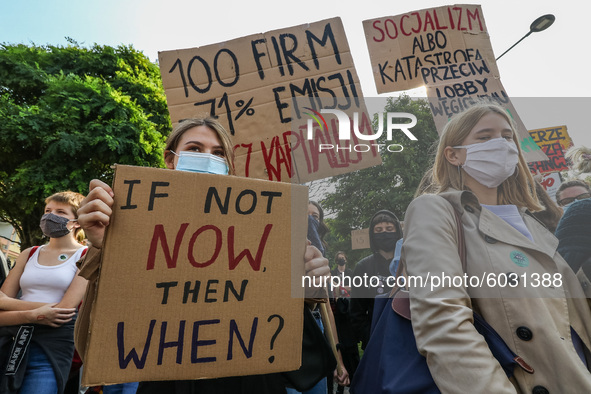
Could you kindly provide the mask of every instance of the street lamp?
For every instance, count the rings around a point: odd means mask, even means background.
[[[545,30],[553,24],[555,20],[555,16],[552,14],[547,14],[537,18],[530,26],[530,31],[512,46],[508,49],[495,60],[498,60],[505,54],[527,37],[533,32],[540,32]]]

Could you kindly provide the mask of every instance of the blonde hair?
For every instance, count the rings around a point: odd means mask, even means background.
[[[492,113],[500,115],[508,122],[511,128],[514,142],[517,148],[519,157],[516,174],[506,179],[497,189],[497,198],[499,204],[507,205],[512,204],[521,207],[525,207],[531,211],[537,211],[542,210],[535,191],[535,183],[520,148],[514,123],[512,119],[504,108],[496,104],[487,102],[481,102],[458,114],[454,115],[445,127],[440,138],[433,168],[433,182],[439,192],[443,192],[451,188],[459,190],[468,190],[464,183],[461,174],[457,166],[451,164],[446,158],[444,153],[445,147],[460,146],[483,116]]]
[[[582,146],[580,147],[572,147],[567,150],[565,154],[565,158],[571,162],[573,171],[577,174],[586,173],[591,173],[591,149]]]
[[[85,196],[79,193],[71,191],[64,191],[55,193],[44,200],[46,205],[50,202],[54,202],[69,205],[76,219],[78,218],[77,212]],[[74,232],[75,237],[78,242],[83,242],[85,238],[85,234],[81,227],[78,227]]]
[[[437,191],[437,187],[433,180],[433,166],[426,171],[421,180],[414,194],[413,198],[417,198],[419,196],[423,194],[431,194]]]
[[[229,168],[229,175],[235,175],[234,162],[234,152],[231,138],[221,123],[212,117],[206,117],[204,118],[193,118],[181,120],[175,127],[167,139],[165,147],[165,159],[174,154],[170,151],[176,151],[179,141],[184,133],[190,129],[200,126],[205,126],[207,127],[216,133],[224,151],[224,155]]]

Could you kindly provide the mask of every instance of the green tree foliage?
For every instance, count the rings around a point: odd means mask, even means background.
[[[112,173],[111,165],[115,163],[142,166],[162,166],[163,141],[170,130],[170,122],[158,67],[140,52],[129,46],[112,47],[95,45],[85,49],[72,40],[68,46],[34,46],[0,44],[0,219],[13,225],[16,229],[24,247],[42,242],[39,221],[46,197],[57,191],[72,190],[86,195],[90,179],[97,178],[111,183]]]
[[[370,253],[368,249],[355,251],[351,251],[351,229],[367,228],[374,213],[383,209],[392,210],[402,222],[406,210],[424,174],[432,165],[438,136],[427,100],[413,99],[406,95],[396,98],[389,98],[383,112],[405,112],[413,114],[417,117],[417,125],[410,130],[419,140],[413,141],[400,131],[392,133],[393,141],[388,141],[384,133],[377,142],[387,145],[400,143],[404,148],[402,152],[395,153],[382,150],[382,165],[334,177],[329,180],[332,185],[321,204],[328,213],[334,213],[333,217],[326,220],[331,232],[327,239],[330,248],[327,255],[330,259],[339,250],[347,251],[350,266]],[[374,129],[377,129],[377,117],[374,121]],[[407,123],[408,119],[401,119],[400,123]]]

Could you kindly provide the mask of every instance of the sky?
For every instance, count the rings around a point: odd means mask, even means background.
[[[364,96],[369,97],[393,96],[397,93],[377,94],[362,25],[363,20],[406,13],[421,9],[454,4],[440,0],[415,0],[406,2],[389,0],[342,1],[304,0],[289,2],[262,0],[241,1],[227,0],[210,1],[164,0],[104,0],[98,1],[48,0],[21,0],[0,2],[0,42],[9,43],[67,45],[65,37],[70,37],[84,45],[132,45],[156,62],[159,51],[188,48],[218,43],[240,37],[337,17],[342,19]],[[530,129],[567,125],[569,133],[576,146],[583,145],[591,147],[591,131],[585,116],[591,108],[590,81],[585,76],[591,62],[591,52],[588,48],[588,6],[581,0],[550,1],[546,0],[483,0],[470,3],[481,5],[494,52],[497,57],[527,33],[532,22],[541,15],[554,14],[557,20],[548,30],[532,34],[501,58],[498,63],[502,83],[510,97],[517,100],[514,104],[526,127]],[[421,88],[406,92],[413,96],[425,96]]]

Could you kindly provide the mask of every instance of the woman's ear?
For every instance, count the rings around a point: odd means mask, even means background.
[[[447,146],[444,150],[444,155],[447,161],[454,166],[460,166],[464,164],[465,160],[465,149],[459,148],[454,148],[450,146]],[[460,151],[462,149],[463,153]]]
[[[169,169],[175,169],[174,160],[175,156],[170,150],[166,150],[164,153],[164,158],[166,167]]]

